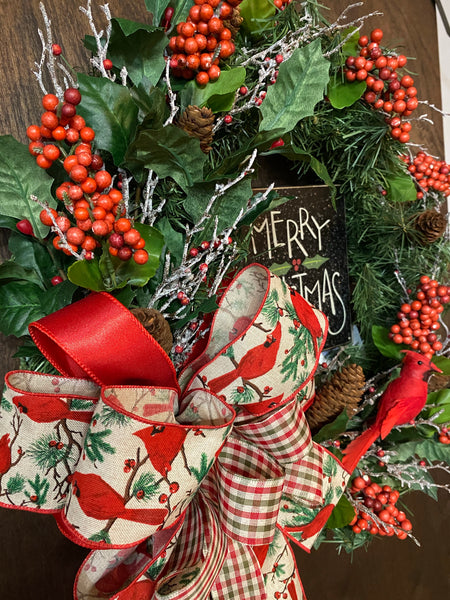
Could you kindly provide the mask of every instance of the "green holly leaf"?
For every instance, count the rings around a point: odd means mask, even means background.
[[[199,140],[191,137],[183,130],[173,125],[155,130],[144,130],[139,133],[128,149],[126,157],[126,165],[132,172],[143,168],[152,169],[159,178],[171,177],[186,191],[198,181],[203,180],[203,167],[207,159],[206,155],[201,151]]]
[[[434,439],[428,439],[421,441],[414,441],[395,445],[396,459],[399,462],[408,462],[413,454],[422,459],[427,459],[429,462],[440,461],[450,464],[450,445],[443,444]]]
[[[244,21],[242,25],[243,28],[252,33],[260,32],[269,27],[272,21],[271,17],[275,16],[276,10],[274,4],[268,0],[243,0],[240,6],[240,14]]]
[[[105,78],[93,77],[83,74],[78,74],[78,79],[82,101],[78,108],[78,113],[85,118],[88,125],[96,131],[95,145],[99,148],[110,152],[116,165],[121,164],[130,141],[136,132],[138,108],[134,102],[127,87],[112,82]]]
[[[0,215],[0,228],[4,228],[17,232],[17,228],[16,225],[18,221],[17,219],[1,214]]]
[[[174,7],[174,13],[171,22],[173,26],[177,24],[182,21],[186,21],[186,19],[192,6],[192,0],[176,0]]]
[[[439,412],[441,414],[433,420],[438,424],[450,423],[450,389],[446,388],[441,390],[429,393],[427,397],[427,404],[435,404],[434,408],[430,408],[428,412],[428,416],[430,417]]]
[[[41,296],[41,302],[42,306],[45,311],[45,314],[50,314],[70,304],[71,304],[73,296],[77,288],[78,287],[68,280],[64,280],[63,282],[46,290]]]
[[[99,266],[99,262],[96,258],[92,260],[88,260],[76,261],[68,268],[67,275],[70,281],[77,286],[96,291],[104,291],[106,288],[103,279],[102,273]]]
[[[352,34],[343,45],[341,50],[344,57],[353,56],[359,54],[360,48],[358,42],[360,35],[360,31],[354,28],[350,28],[342,31],[341,36],[344,40],[349,33],[353,32]]]
[[[334,508],[326,524],[326,528],[330,529],[334,529],[343,527],[347,525],[351,522],[355,515],[355,510],[349,500],[345,496],[341,496],[340,500]]]
[[[39,217],[42,207],[31,199],[32,193],[43,202],[47,202],[50,207],[56,207],[56,202],[51,194],[52,179],[45,171],[37,165],[35,159],[30,155],[27,145],[22,144],[9,135],[0,137],[0,212],[3,216],[29,220],[36,236],[43,238],[48,234],[49,228],[41,223]]]
[[[413,180],[409,174],[403,173],[397,174],[390,174],[387,180],[386,189],[389,200],[393,202],[412,202],[416,200],[417,191]]]
[[[330,259],[317,254],[313,257],[309,257],[305,259],[302,263],[302,266],[306,268],[307,269],[316,269],[321,268],[319,267]]]
[[[320,38],[311,43],[295,50],[289,59],[281,63],[276,83],[268,88],[267,94],[261,107],[262,121],[260,125],[260,131],[267,131],[280,130],[284,133],[292,130],[300,120],[313,114],[316,104],[323,99],[325,90],[329,80],[329,62],[323,57]]]
[[[228,70],[223,70],[218,80],[214,82],[210,82],[205,86],[199,86],[195,80],[190,81],[184,88],[180,94],[180,100],[183,111],[189,105],[193,105],[201,107],[207,106],[215,113],[229,111],[233,105],[236,91],[242,86],[245,81],[246,71],[244,67],[238,67]]]
[[[2,309],[0,312],[0,330],[6,335],[13,335],[17,337],[21,337],[28,334],[28,324],[42,317],[46,314],[42,307],[41,299],[42,293],[42,289],[33,283],[25,281],[13,281],[13,282],[0,286],[0,305]]]
[[[48,248],[35,239],[28,236],[24,236],[16,232],[12,232],[9,238],[8,245],[12,258],[16,264],[28,269],[32,269],[38,274],[41,281],[47,284],[53,276],[57,274],[57,268],[54,263],[50,254],[53,250]],[[55,260],[60,258],[56,253]]]
[[[167,44],[167,37],[162,29],[125,19],[113,18],[111,22],[112,28],[110,42],[108,48],[108,56],[116,67],[121,68],[125,66],[132,81],[136,85],[140,83],[144,77],[154,85],[158,83],[165,66],[164,55],[164,50]]]
[[[337,438],[341,434],[346,431],[347,426],[349,418],[345,409],[335,420],[329,423],[324,426],[315,434],[313,438],[315,442],[320,443],[327,440],[333,440]]]
[[[131,96],[138,107],[139,111],[139,121],[141,121],[140,130],[149,129],[158,129],[163,126],[166,116],[167,110],[167,106],[165,94],[161,89],[154,87],[144,78],[137,86],[133,86],[130,91]]]
[[[168,217],[164,217],[156,223],[156,227],[161,233],[163,235],[164,241],[170,254],[176,265],[180,264],[182,258],[184,247],[184,235],[180,232],[176,231],[172,226]]]
[[[389,332],[387,328],[373,324],[372,329],[372,338],[375,345],[379,351],[382,355],[387,357],[396,359],[400,361],[403,357],[401,350],[408,349],[408,347],[402,344],[395,344],[388,336]]]
[[[283,146],[280,146],[267,152],[262,153],[262,155],[267,156],[273,154],[281,154],[291,161],[306,162],[311,168],[322,181],[331,188],[332,194],[335,194],[336,189],[332,179],[324,163],[323,163],[309,153],[305,151],[288,140]]]
[[[4,283],[10,281],[27,281],[35,284],[44,289],[45,288],[39,275],[32,269],[26,269],[13,260],[9,260],[0,264],[0,282]]]
[[[329,82],[327,90],[327,96],[331,104],[334,108],[341,109],[353,105],[358,100],[359,100],[366,90],[366,81],[356,82],[349,82],[340,75],[333,75]]]
[[[161,24],[161,20],[164,15],[166,9],[170,2],[170,0],[145,0],[145,5],[147,10],[152,13],[153,17],[153,23],[157,24]]]
[[[202,239],[208,239],[212,235],[215,223],[215,218],[218,218],[218,231],[222,230],[233,223],[238,216],[241,209],[247,206],[249,198],[253,196],[250,178],[245,178],[230,188],[223,197],[219,198],[214,204],[210,213],[211,217],[209,218],[205,228],[201,233]],[[204,212],[209,200],[215,191],[215,184],[209,183],[199,183],[188,190],[187,197],[184,203],[184,208],[191,217],[194,223],[197,223]]]

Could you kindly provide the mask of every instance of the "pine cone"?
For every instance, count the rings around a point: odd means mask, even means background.
[[[240,7],[233,8],[233,13],[229,19],[223,21],[225,27],[230,29],[232,38],[233,39],[235,38],[243,21],[243,19],[240,14],[240,9]]]
[[[156,340],[166,353],[169,353],[173,344],[173,338],[169,324],[160,312],[155,309],[147,308],[138,308],[134,309],[131,309],[131,313],[137,318],[152,337]]]
[[[316,431],[326,424],[332,421],[345,409],[350,417],[356,411],[358,404],[361,399],[365,382],[364,374],[362,368],[358,365],[352,364],[345,367],[340,371],[335,373],[330,380],[325,383],[317,392],[313,403],[306,413],[306,417],[312,430]]]
[[[213,138],[213,131],[214,115],[212,111],[206,107],[200,108],[196,106],[189,105],[178,120],[178,126],[185,130],[190,136],[197,137],[200,141],[200,145],[201,149],[204,153],[208,153],[211,149],[211,145]]]
[[[445,231],[447,226],[446,218],[438,211],[430,209],[416,215],[414,222],[415,229],[422,235],[425,244],[431,244],[441,237]]]

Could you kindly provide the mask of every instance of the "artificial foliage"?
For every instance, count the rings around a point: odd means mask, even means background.
[[[53,43],[49,19],[43,8],[44,27],[42,57],[36,74],[44,104],[44,121],[28,131],[30,147],[6,135],[0,139],[0,225],[10,230],[9,247],[12,257],[0,266],[0,330],[24,340],[18,355],[24,368],[54,372],[27,335],[28,324],[94,291],[108,291],[129,309],[154,308],[166,318],[174,338],[167,349],[179,371],[195,345],[207,335],[209,321],[227,281],[248,259],[249,228],[258,215],[287,199],[278,197],[271,184],[263,193],[252,192],[252,180],[262,162],[275,155],[303,182],[329,185],[333,198],[345,200],[349,267],[355,335],[353,343],[327,351],[316,378],[318,403],[335,396],[336,384],[350,368],[358,371],[357,383],[349,379],[355,401],[352,410],[333,410],[314,438],[342,458],[341,450],[366,427],[390,378],[396,378],[405,343],[396,344],[390,326],[407,318],[401,306],[411,304],[424,276],[446,291],[439,295],[443,309],[448,302],[449,239],[445,229],[445,199],[449,195],[448,164],[427,159],[427,185],[417,174],[426,157],[408,145],[409,111],[393,97],[399,88],[414,98],[412,78],[402,79],[403,60],[387,63],[399,55],[377,29],[375,34],[365,31],[364,19],[327,22],[315,1],[281,4],[257,0],[230,3],[216,35],[202,69],[189,55],[182,33],[193,3],[146,0],[142,8],[153,13],[153,26],[114,18],[104,6],[105,24],[95,24],[88,1],[84,9],[89,33],[84,43],[92,53],[91,64],[78,74],[61,64],[61,48]],[[445,379],[430,395],[415,424],[398,424],[384,440],[374,442],[358,465],[359,474],[330,517],[325,535],[349,552],[368,542],[372,534],[412,537],[410,523],[395,507],[396,497],[417,488],[435,497],[439,486],[429,474],[436,468],[449,472],[450,450],[447,425],[450,420],[450,393]],[[380,88],[375,99],[367,94],[369,82],[354,68],[356,58],[370,45],[362,68],[378,70],[375,79],[388,86],[400,76],[401,87]],[[311,336],[304,334],[283,364],[284,376],[296,378],[301,370],[297,357],[314,350]],[[444,324],[430,344],[440,341],[432,361],[450,375],[449,342]],[[105,428],[89,438],[90,459],[99,461],[112,450],[105,439],[108,415],[103,414]],[[65,449],[44,438],[34,451],[44,467],[49,469]],[[66,168],[81,142],[84,148],[90,178]],[[137,497],[158,494],[155,482],[143,475],[129,492]],[[275,326],[279,317],[276,296],[267,300],[265,317]],[[368,488],[381,506],[364,525],[362,504],[370,511]],[[48,492],[37,478],[26,487],[38,500]],[[230,54],[218,51],[224,26],[231,34]],[[387,64],[367,65],[373,47]],[[191,471],[200,481],[208,469],[203,461]],[[385,521],[385,505],[394,506],[395,523]],[[25,483],[17,479],[8,484],[10,489],[24,489]],[[383,491],[396,496],[395,502],[376,498]],[[254,398],[251,385],[236,392]],[[84,123],[80,130],[73,127],[75,116]],[[59,139],[52,134],[58,127],[66,130]],[[55,111],[47,109],[55,97]]]

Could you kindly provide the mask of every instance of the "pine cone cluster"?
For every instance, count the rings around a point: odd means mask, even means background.
[[[152,337],[156,340],[166,353],[169,353],[173,344],[173,336],[169,324],[160,312],[155,309],[147,308],[138,308],[134,309],[131,309],[131,313],[137,318]]]
[[[240,7],[235,7],[231,16],[230,19],[224,20],[224,26],[231,31],[232,38],[233,40],[236,36],[243,21],[243,19],[240,14]]]
[[[443,214],[433,209],[430,209],[416,215],[414,222],[415,229],[421,234],[425,244],[431,244],[440,238],[445,232],[447,225],[447,221]]]
[[[362,368],[358,365],[354,364],[350,364],[334,374],[330,380],[323,384],[317,392],[313,403],[307,411],[306,416],[308,423],[313,431],[317,431],[324,425],[332,421],[345,409],[350,417],[356,411],[358,404],[362,397],[365,383],[365,378]]]
[[[211,149],[211,145],[213,138],[213,131],[214,115],[210,108],[205,107],[201,108],[197,106],[189,105],[178,120],[178,126],[185,130],[189,135],[199,139],[201,149],[204,153],[208,153]]]

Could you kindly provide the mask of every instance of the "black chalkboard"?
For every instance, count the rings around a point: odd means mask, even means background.
[[[253,225],[250,246],[249,260],[260,262],[282,277],[290,287],[294,288],[307,300],[325,313],[329,321],[329,330],[325,349],[348,342],[351,338],[350,299],[348,276],[345,222],[345,213],[343,201],[336,200],[336,207],[332,204],[330,191],[327,186],[317,186],[285,187],[275,188],[279,196],[286,196],[292,198],[283,204],[261,215]]]

